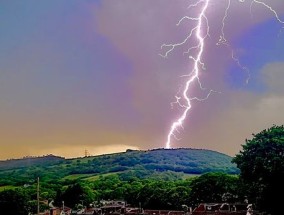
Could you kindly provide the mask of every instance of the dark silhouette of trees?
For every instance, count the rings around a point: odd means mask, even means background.
[[[196,206],[200,203],[221,202],[234,202],[239,201],[242,197],[239,192],[241,187],[238,176],[230,175],[223,173],[207,173],[195,178],[190,185],[191,189],[189,201],[191,206]]]
[[[283,213],[283,206],[284,180],[284,127],[275,125],[270,128],[264,130],[257,134],[253,134],[253,138],[250,140],[246,140],[246,144],[243,145],[243,150],[233,158],[233,162],[237,164],[237,167],[241,170],[240,177],[246,185],[249,201],[256,203],[257,207],[262,210],[275,215]]]
[[[1,214],[10,215],[16,215],[14,214],[20,215],[24,215],[28,214],[29,210],[29,199],[27,193],[22,190],[18,189],[14,190],[7,190],[0,192],[0,208]]]
[[[96,197],[95,194],[91,188],[86,185],[83,185],[79,183],[75,183],[75,184],[68,186],[66,190],[57,194],[56,201],[55,201],[58,206],[61,206],[61,204],[63,201],[65,205],[69,207],[74,208],[79,204],[83,204],[83,205],[87,206],[94,201],[95,201]]]

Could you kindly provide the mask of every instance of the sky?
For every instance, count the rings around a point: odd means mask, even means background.
[[[164,148],[171,125],[182,113],[183,109],[175,104],[175,96],[179,95],[192,69],[192,60],[184,52],[197,44],[194,38],[181,46],[176,47],[166,58],[162,57],[166,50],[161,45],[179,43],[186,38],[193,26],[194,21],[185,20],[177,27],[178,22],[183,16],[196,17],[202,6],[189,7],[195,0],[65,0],[20,0],[4,1],[0,3],[0,160],[6,159],[53,154],[68,158],[84,156],[85,150],[91,155],[113,153],[133,149],[145,150],[159,148]],[[204,51],[202,57],[204,69],[200,66],[199,79],[204,89],[199,89],[197,82],[190,86],[188,93],[189,98],[205,98],[210,90],[214,91],[205,101],[192,100],[192,106],[183,124],[175,133],[177,139],[172,139],[170,148],[193,148],[214,150],[232,156],[238,154],[247,139],[251,139],[253,134],[257,133],[274,125],[282,125],[284,121],[284,70],[284,3],[279,0],[262,0],[270,9],[257,2],[232,0],[225,19],[226,9],[230,0],[211,0],[206,12],[209,34],[204,40]],[[228,45],[217,45],[222,29]],[[202,33],[206,32],[207,25],[202,25]]]

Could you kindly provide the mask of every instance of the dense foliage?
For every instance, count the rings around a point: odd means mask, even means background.
[[[199,185],[204,183],[197,183],[196,180],[200,174],[208,172],[223,172],[224,177],[232,177],[224,173],[236,173],[238,170],[235,165],[231,163],[232,158],[226,155],[216,152],[207,150],[187,149],[156,149],[158,150],[143,151],[129,150],[123,153],[112,154],[74,159],[60,159],[52,163],[49,159],[46,165],[42,162],[42,158],[33,158],[29,166],[26,159],[20,160],[7,161],[9,170],[3,166],[0,176],[0,192],[4,199],[17,194],[19,199],[24,199],[24,201],[19,201],[19,207],[26,209],[23,211],[36,212],[36,202],[37,178],[40,177],[40,186],[41,208],[48,207],[43,204],[43,200],[53,201],[54,205],[61,206],[62,202],[67,206],[74,208],[80,208],[82,205],[97,204],[102,200],[115,199],[123,199],[133,206],[154,209],[182,209],[182,205],[197,204],[191,200],[191,190],[194,189],[194,182]],[[2,211],[15,210],[12,206],[3,200],[1,207]],[[230,191],[225,189],[220,192],[225,192]],[[39,159],[39,163],[35,162]],[[203,178],[207,178],[206,174]]]
[[[82,204],[89,205],[94,202],[97,198],[94,191],[87,185],[82,183],[74,183],[76,184],[69,185],[66,190],[65,189],[63,193],[62,190],[59,190],[55,199],[55,204],[60,205],[63,200],[65,204],[72,208],[76,208],[77,205],[81,203]]]
[[[54,206],[61,206],[64,201],[65,206],[73,208],[78,208],[92,204],[99,205],[101,200],[123,200],[135,207],[141,206],[146,209],[166,209],[183,210],[183,205],[195,207],[198,203],[207,201],[212,202],[217,201],[228,201],[222,198],[229,193],[237,193],[239,188],[236,185],[237,177],[222,173],[209,173],[201,176],[197,176],[182,180],[170,180],[170,181],[155,179],[140,179],[134,178],[128,181],[122,181],[117,174],[97,178],[95,181],[76,180],[67,182],[59,182],[59,184],[51,186],[50,184],[43,183],[40,187],[40,200],[54,200]],[[36,185],[33,186],[17,188],[16,190],[6,190],[0,193],[0,200],[12,199],[12,201],[2,201],[0,208],[2,212],[12,211],[16,214],[14,209],[21,208],[25,208],[25,211],[36,212]],[[218,188],[213,188],[215,184],[219,184]],[[20,199],[17,203],[15,199]],[[43,203],[40,208],[44,208]],[[17,207],[13,207],[16,203]],[[200,200],[197,203],[196,199]],[[205,191],[200,193],[201,190]]]
[[[245,198],[242,192],[242,185],[239,180],[238,176],[233,175],[229,175],[222,173],[206,173],[197,178],[194,179],[191,184],[192,189],[190,195],[189,200],[190,204],[195,206],[203,202],[230,202],[234,203],[235,202],[243,202]]]
[[[246,144],[243,145],[243,149],[233,160],[241,171],[240,177],[246,184],[250,200],[256,203],[260,209],[264,210],[274,215],[283,213],[282,202],[282,196],[284,192],[284,126],[272,126],[271,128],[264,130],[257,134],[250,140],[246,140]]]
[[[16,215],[14,214],[21,215],[27,215],[30,210],[29,209],[29,198],[27,194],[24,190],[20,189],[16,189],[18,190],[5,190],[1,192],[0,193],[0,204],[1,214],[10,215]]]
[[[9,185],[19,186],[32,183],[37,177],[41,177],[41,181],[50,182],[72,178],[71,176],[78,175],[83,178],[92,180],[93,176],[98,176],[104,174],[109,174],[118,173],[122,180],[127,180],[130,178],[160,178],[165,180],[182,178],[186,174],[202,174],[208,172],[221,172],[234,174],[239,172],[235,164],[231,163],[232,158],[224,154],[208,150],[186,149],[173,149],[169,150],[163,149],[159,149],[155,150],[144,151],[128,150],[127,152],[75,159],[61,159],[54,163],[48,162],[44,165],[41,161],[40,164],[32,163],[28,166],[16,166],[7,170],[0,171],[0,186]],[[10,161],[7,162],[11,168]]]

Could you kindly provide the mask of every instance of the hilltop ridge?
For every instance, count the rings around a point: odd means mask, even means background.
[[[3,161],[0,162],[0,185],[6,185],[8,180],[10,184],[20,185],[32,181],[37,177],[42,178],[42,181],[67,180],[81,179],[88,180],[92,180],[102,175],[117,174],[121,179],[126,180],[130,178],[137,178],[160,177],[166,179],[181,178],[185,175],[194,174],[201,174],[209,172],[221,172],[231,174],[238,174],[239,170],[232,162],[232,157],[212,150],[200,149],[181,148],[177,149],[156,149],[144,151],[140,150],[128,150],[124,152],[78,158],[67,159],[52,155],[45,156]]]
[[[0,170],[5,170],[17,168],[21,168],[30,166],[35,165],[46,165],[53,164],[60,161],[65,160],[65,158],[63,157],[57,156],[50,154],[43,156],[28,156],[21,158],[13,159],[9,159],[1,161],[0,162]]]

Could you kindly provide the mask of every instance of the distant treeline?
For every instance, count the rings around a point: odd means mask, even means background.
[[[35,157],[36,156],[29,156],[19,159],[11,159],[3,161],[0,161],[0,171],[3,170],[15,169],[19,168],[28,167],[36,165],[48,165],[56,163],[56,162],[66,160],[62,157],[53,155],[50,154],[50,155]]]

